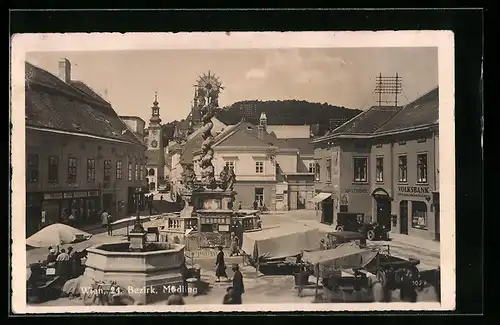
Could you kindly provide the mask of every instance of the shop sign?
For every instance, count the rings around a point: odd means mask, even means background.
[[[63,198],[63,194],[61,193],[46,193],[48,194],[44,194],[44,198],[45,200],[56,199],[61,199]]]
[[[401,196],[423,197],[426,197],[432,195],[428,186],[398,186],[398,194]]]
[[[99,196],[99,191],[90,191],[86,194],[88,194],[88,196]]]
[[[75,198],[86,197],[87,197],[87,192],[74,192],[73,195]]]
[[[364,194],[368,193],[368,189],[366,188],[353,188],[351,189],[347,189],[343,192],[348,193],[360,194]]]
[[[69,192],[70,193],[63,193],[63,197],[66,198],[72,198],[73,197],[73,193]]]

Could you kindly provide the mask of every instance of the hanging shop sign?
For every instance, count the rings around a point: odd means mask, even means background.
[[[421,197],[427,197],[431,195],[431,192],[429,186],[398,186],[397,188],[398,192],[398,195],[402,196]]]

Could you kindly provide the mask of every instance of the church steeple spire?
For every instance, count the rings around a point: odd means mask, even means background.
[[[159,115],[159,109],[160,109],[158,105],[159,105],[158,100],[157,93],[155,90],[155,98],[153,104],[152,108],[151,106],[152,111],[152,115],[150,119],[150,125],[157,125],[161,123],[161,119]]]

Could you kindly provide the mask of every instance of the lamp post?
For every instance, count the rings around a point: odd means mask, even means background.
[[[140,218],[140,213],[139,204],[140,196],[142,192],[142,188],[140,187],[136,188],[136,190],[135,188],[137,213],[135,221],[134,226],[131,232],[138,233],[143,233],[144,231]]]

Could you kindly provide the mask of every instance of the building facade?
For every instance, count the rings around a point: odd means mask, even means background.
[[[316,199],[319,216],[324,223],[336,224],[336,216],[338,212],[347,212],[364,213],[366,221],[377,222],[397,233],[439,240],[439,143],[438,112],[439,104],[438,87],[408,105],[396,109],[373,108],[359,115],[335,130],[331,134],[314,140],[316,165]]]
[[[149,191],[154,192],[158,191],[158,187],[165,184],[165,156],[163,132],[161,122],[160,114],[159,112],[160,108],[158,105],[157,97],[155,94],[155,99],[151,108],[152,114],[149,123],[147,135],[145,139],[147,147],[146,154],[147,182]]]
[[[145,148],[136,136],[125,125],[110,105],[87,87],[83,88],[83,83],[71,81],[70,73],[71,69],[69,60],[61,60],[60,65],[61,70],[59,78],[26,62],[26,213],[27,235],[32,234],[46,225],[57,222],[67,222],[73,215],[75,224],[85,224],[98,222],[103,209],[107,210],[116,218],[124,216],[136,210],[136,190],[145,191],[144,165],[145,161]],[[141,195],[138,202],[143,200]]]

